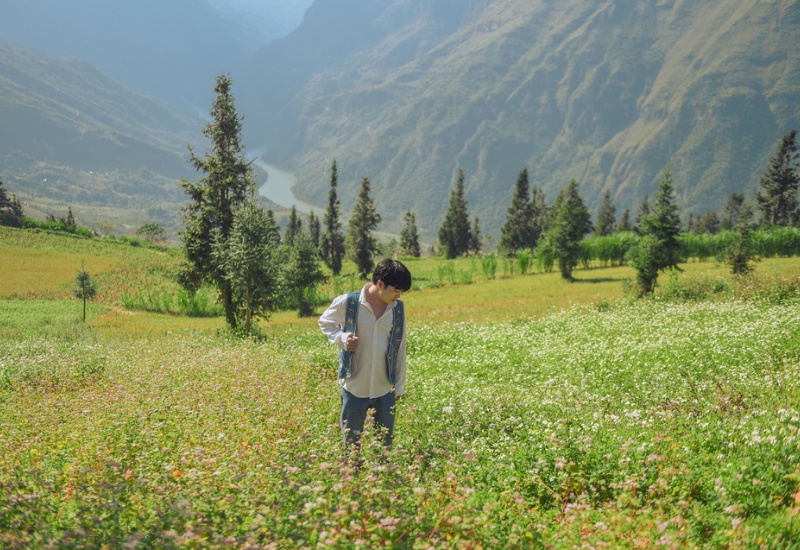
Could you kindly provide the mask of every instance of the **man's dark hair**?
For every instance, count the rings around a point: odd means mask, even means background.
[[[392,286],[404,292],[410,290],[412,282],[411,274],[404,264],[399,261],[387,258],[380,261],[377,265],[373,273],[372,283],[376,285],[379,280],[383,281],[385,286]]]

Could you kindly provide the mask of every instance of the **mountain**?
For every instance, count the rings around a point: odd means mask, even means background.
[[[0,35],[3,41],[27,48],[85,61],[134,90],[159,99],[192,114],[205,113],[213,98],[214,79],[217,75],[228,72],[270,41],[286,32],[284,26],[264,18],[240,17],[225,6],[212,7],[206,0],[138,0],[131,2],[100,0],[3,0],[0,4]]]
[[[252,147],[264,147],[266,161],[297,173],[295,192],[302,200],[325,207],[330,160],[337,159],[343,213],[353,207],[360,179],[369,175],[386,230],[399,230],[404,210],[413,208],[425,238],[434,239],[458,168],[464,169],[467,200],[486,231],[495,233],[504,219],[518,171],[527,166],[533,184],[543,188],[549,201],[574,177],[591,208],[596,208],[608,189],[620,213],[629,207],[633,215],[644,194],[652,194],[667,165],[671,167],[683,215],[721,209],[731,192],[753,193],[778,140],[789,130],[800,126],[800,3],[794,0],[707,0],[570,0],[315,0],[298,29],[265,47],[234,75],[235,94],[245,118],[245,141]]]
[[[180,177],[197,178],[188,162],[187,144],[201,141],[201,121],[179,114],[165,105],[134,92],[85,63],[29,51],[0,43],[0,176],[9,189],[26,201],[26,212],[66,214],[67,206],[83,207],[74,213],[83,224],[111,219],[134,230],[143,223],[155,221],[171,229],[177,226],[179,204],[186,200],[177,182]]]

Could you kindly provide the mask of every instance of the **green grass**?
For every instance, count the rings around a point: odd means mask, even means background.
[[[655,298],[638,302],[625,297],[622,283],[634,273],[625,267],[576,271],[579,282],[567,283],[556,274],[502,274],[486,279],[478,262],[470,284],[441,281],[451,271],[470,271],[473,260],[457,260],[448,271],[438,259],[408,260],[417,285],[404,297],[409,315],[409,378],[399,406],[395,449],[384,455],[368,432],[361,469],[342,462],[334,350],[316,328],[316,321],[283,311],[264,324],[265,341],[229,339],[220,330],[223,320],[127,311],[114,302],[90,303],[88,324],[79,323],[79,301],[0,299],[0,546],[12,548],[76,547],[221,548],[233,547],[333,548],[681,547],[789,547],[800,544],[800,282],[796,257],[759,262],[755,278],[732,280],[725,266],[693,262],[673,279],[665,275]],[[113,264],[110,272],[139,274],[142,284],[162,285],[169,256],[150,253]],[[347,277],[324,290],[331,294],[362,283]],[[116,248],[99,248],[96,258],[118,259]],[[109,285],[123,279],[100,272]]]

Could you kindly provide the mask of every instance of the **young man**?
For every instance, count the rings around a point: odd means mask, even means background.
[[[367,283],[361,291],[338,296],[319,319],[318,325],[330,342],[339,346],[339,366],[338,373],[342,399],[341,425],[344,436],[345,451],[351,443],[358,448],[368,409],[374,409],[375,424],[384,430],[383,444],[389,448],[393,439],[396,396],[403,395],[406,375],[406,337],[404,309],[399,296],[411,288],[411,273],[401,262],[385,258],[376,266],[371,283]]]

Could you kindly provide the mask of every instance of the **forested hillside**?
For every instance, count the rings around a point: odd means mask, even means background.
[[[247,68],[234,75],[244,114],[246,141],[254,147],[267,146],[267,159],[298,172],[297,192],[303,200],[323,204],[327,182],[325,171],[334,157],[338,160],[344,210],[351,208],[361,176],[369,175],[386,226],[398,225],[405,210],[413,207],[427,238],[435,237],[457,169],[464,169],[467,199],[489,233],[498,230],[509,202],[516,173],[527,165],[534,185],[542,186],[549,202],[571,177],[579,180],[591,208],[596,208],[607,189],[619,209],[635,208],[644,195],[652,193],[666,163],[671,163],[681,209],[687,214],[721,209],[731,192],[753,193],[773,147],[788,130],[800,124],[800,52],[800,5],[795,1],[717,0],[699,3],[645,0],[560,2],[533,0],[454,2],[347,0],[316,0],[299,29],[263,49]]]

